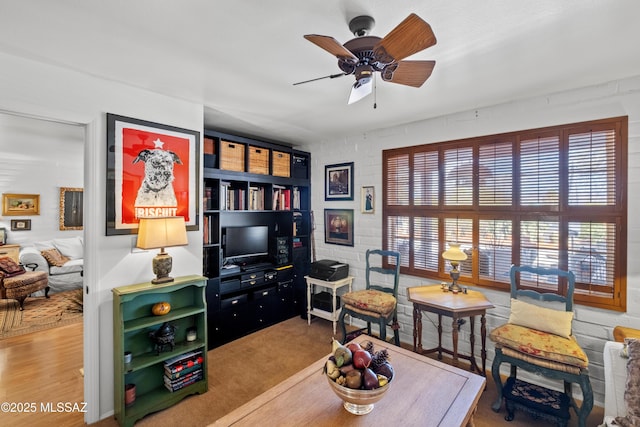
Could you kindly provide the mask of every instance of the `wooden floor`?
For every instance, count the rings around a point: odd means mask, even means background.
[[[84,409],[82,368],[83,358],[83,345],[82,322],[70,325],[20,336],[0,340],[0,406],[0,426],[56,426],[75,427],[84,425]]]

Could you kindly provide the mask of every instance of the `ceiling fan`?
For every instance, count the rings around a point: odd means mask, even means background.
[[[354,74],[356,80],[352,87],[348,103],[353,104],[371,93],[373,89],[373,78],[375,72],[380,72],[382,80],[414,87],[419,87],[430,77],[435,65],[435,61],[413,60],[402,60],[405,58],[436,44],[436,38],[429,24],[416,15],[412,13],[388,34],[383,38],[368,35],[375,23],[374,19],[369,16],[358,16],[350,21],[349,28],[356,37],[348,41],[342,45],[332,37],[312,34],[303,37],[338,58],[338,66],[343,72],[296,83],[296,85],[327,78],[334,78]]]

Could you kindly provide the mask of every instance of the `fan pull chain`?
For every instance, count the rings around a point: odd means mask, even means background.
[[[373,76],[373,85],[374,83],[373,89],[373,93],[374,99],[373,108],[376,109],[377,107],[377,81],[375,73]]]

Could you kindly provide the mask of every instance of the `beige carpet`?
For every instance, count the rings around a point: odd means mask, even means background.
[[[330,322],[316,318],[308,327],[306,320],[296,317],[212,350],[208,352],[209,367],[208,371],[209,391],[202,395],[191,396],[171,408],[148,416],[136,423],[136,427],[174,427],[199,427],[207,425],[282,381],[303,368],[327,355],[331,351],[330,342],[333,334]],[[480,400],[475,418],[476,427],[508,426],[513,427],[552,425],[523,413],[517,413],[514,421],[506,423],[504,409],[499,413],[492,412],[491,407],[496,395],[493,381],[489,377],[487,387]],[[586,424],[590,427],[596,427],[602,419],[602,408],[595,408]],[[93,425],[99,427],[115,427],[119,424],[111,417]],[[264,426],[286,426],[286,413],[281,420],[265,420]],[[375,410],[367,418],[367,425],[375,425]],[[569,426],[577,426],[576,418],[573,413]],[[309,427],[313,426],[313,420],[309,420]],[[401,419],[397,425],[402,425]]]
[[[20,312],[18,302],[14,300],[0,300],[0,339],[34,332],[82,321],[82,289],[51,294],[48,299],[43,296],[39,297],[28,297],[24,303],[24,310]]]

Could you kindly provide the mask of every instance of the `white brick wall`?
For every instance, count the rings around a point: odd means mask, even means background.
[[[349,263],[351,275],[355,276],[354,289],[364,287],[364,255],[367,248],[381,248],[382,150],[491,134],[627,115],[629,119],[628,193],[629,197],[629,213],[638,212],[640,208],[640,145],[640,76],[629,79],[487,107],[481,107],[460,113],[413,123],[409,125],[372,131],[364,134],[348,136],[303,147],[312,153],[312,183],[313,189],[312,204],[315,214],[315,235],[318,259],[334,259]],[[574,332],[590,359],[590,374],[596,404],[602,406],[604,399],[602,352],[605,340],[611,339],[613,326],[620,325],[640,328],[640,263],[636,262],[635,255],[640,253],[640,216],[631,214],[628,218],[628,237],[627,313],[622,313],[576,305],[575,311]],[[324,200],[324,165],[354,161],[355,196],[353,201],[328,202]],[[355,209],[354,247],[324,244],[324,208]],[[412,305],[407,301],[406,288],[432,283],[420,278],[403,275],[401,279],[398,313],[401,326],[401,341],[413,343]],[[509,311],[509,294],[481,289],[496,307],[487,313],[487,331],[506,321]],[[425,349],[437,345],[436,327],[437,315],[427,314],[423,319],[423,342]],[[373,215],[360,213],[360,188],[371,185],[375,187],[375,211]],[[467,352],[469,348],[469,326],[467,322],[462,328],[459,338],[459,351]],[[451,321],[443,318],[444,343],[451,343]],[[489,371],[495,350],[491,341],[487,340],[487,366]],[[479,320],[476,326],[476,356],[480,353]],[[561,385],[538,378],[537,382],[558,389]],[[580,392],[576,389],[575,393],[579,398]],[[504,373],[508,372],[503,364]]]

